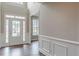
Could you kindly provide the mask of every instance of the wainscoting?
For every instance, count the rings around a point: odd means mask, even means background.
[[[71,41],[57,38],[47,36],[43,35],[40,35],[39,38],[39,44],[40,52],[47,56],[79,56],[79,42]]]

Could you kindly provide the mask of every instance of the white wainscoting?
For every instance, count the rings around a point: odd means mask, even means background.
[[[51,37],[43,35],[40,35],[39,38],[39,44],[40,52],[44,54],[44,55],[51,56],[79,56],[79,42],[72,41],[61,39]]]

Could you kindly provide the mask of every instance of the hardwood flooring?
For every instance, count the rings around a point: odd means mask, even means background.
[[[36,42],[32,42],[32,44],[26,45],[28,44],[24,45],[19,45],[8,47],[0,48],[0,56],[45,56],[39,52],[38,41],[34,41]]]

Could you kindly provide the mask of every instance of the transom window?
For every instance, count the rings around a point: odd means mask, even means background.
[[[19,4],[23,4],[23,2],[13,2]]]
[[[4,16],[7,18],[12,18],[21,19],[25,19],[25,17],[19,16],[7,15]]]

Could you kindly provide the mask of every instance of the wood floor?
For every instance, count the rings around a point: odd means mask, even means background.
[[[34,41],[36,42],[32,42],[32,44],[28,45],[20,45],[8,47],[2,48],[0,48],[0,56],[45,56],[39,52],[38,43],[38,41]]]

